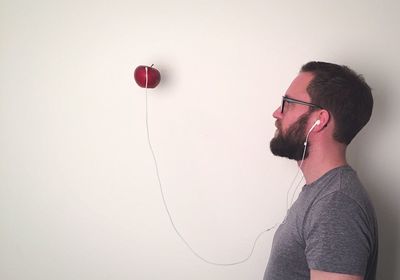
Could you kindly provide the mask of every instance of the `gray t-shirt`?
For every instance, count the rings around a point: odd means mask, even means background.
[[[310,279],[310,269],[338,273],[357,275],[363,275],[365,280],[375,280],[377,262],[378,240],[377,224],[373,207],[355,171],[348,165],[331,170],[310,185],[305,185],[296,201],[290,209],[285,222],[280,225],[275,234],[268,264],[264,276],[264,280],[279,280]]]

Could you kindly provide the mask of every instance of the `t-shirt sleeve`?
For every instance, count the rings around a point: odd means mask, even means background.
[[[339,192],[335,192],[324,197],[315,203],[311,208],[304,225],[304,238],[306,246],[305,252],[309,268],[328,272],[341,273],[355,275],[364,275],[366,270],[370,248],[370,236],[367,225],[367,219],[365,214],[361,207],[353,200],[344,194]]]

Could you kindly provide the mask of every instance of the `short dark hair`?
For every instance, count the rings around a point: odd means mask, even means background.
[[[348,145],[356,135],[367,123],[370,119],[372,113],[373,103],[373,98],[371,93],[371,89],[365,81],[363,77],[346,66],[339,65],[325,62],[319,62],[311,61],[301,67],[301,72],[311,72],[314,76],[307,88],[312,103],[317,104],[328,111],[335,122],[334,139],[339,142]]]

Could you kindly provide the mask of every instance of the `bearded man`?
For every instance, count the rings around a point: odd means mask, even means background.
[[[284,221],[276,231],[268,263],[263,280],[292,280],[296,279],[329,280],[374,280],[376,275],[378,244],[378,234],[376,218],[373,206],[364,188],[355,171],[348,164],[346,158],[346,150],[351,141],[370,119],[373,105],[371,90],[363,78],[347,67],[325,62],[309,62],[302,67],[300,72],[291,84],[282,100],[281,106],[273,113],[277,130],[269,145],[273,154],[297,161],[306,181],[294,205],[290,208]]]

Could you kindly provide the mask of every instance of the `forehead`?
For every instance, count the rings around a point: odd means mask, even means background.
[[[286,92],[286,96],[304,101],[308,102],[310,101],[310,97],[308,93],[307,92],[307,88],[309,84],[314,77],[313,73],[307,72],[300,72],[297,76],[292,82]]]

